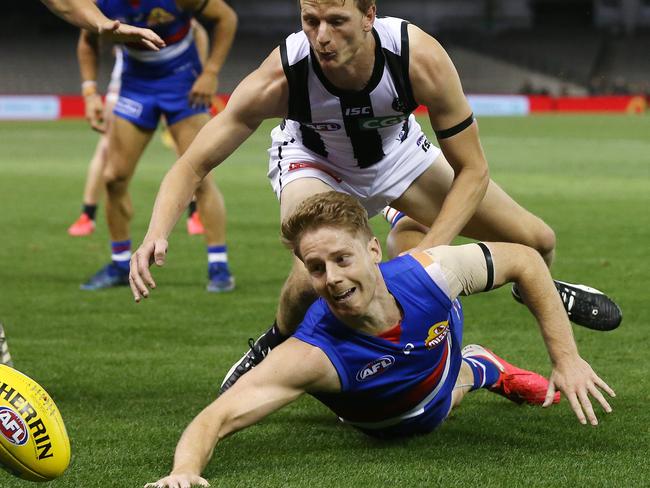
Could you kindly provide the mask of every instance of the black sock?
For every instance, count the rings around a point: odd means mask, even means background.
[[[191,201],[189,205],[188,206],[188,217],[191,217],[197,210],[197,208],[196,201]]]
[[[94,221],[97,207],[96,203],[95,205],[93,205],[83,204],[82,208],[82,212],[87,215],[90,219]]]

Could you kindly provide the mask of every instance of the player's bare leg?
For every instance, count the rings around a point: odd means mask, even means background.
[[[514,242],[527,245],[538,250],[549,267],[553,260],[556,241],[554,231],[539,218],[525,209],[516,202],[494,182],[490,181],[485,197],[463,231],[462,235],[480,240]],[[431,226],[439,211],[453,181],[454,175],[453,170],[442,154],[408,189],[404,194],[393,202],[391,206],[406,213],[410,217],[427,227]]]
[[[108,155],[106,169],[104,174],[106,185],[107,198],[106,203],[106,217],[112,241],[122,241],[130,238],[130,221],[133,213],[131,200],[128,190],[128,186],[133,175],[138,162],[153,134],[153,130],[145,130],[120,117],[115,117],[112,129],[109,133]]]
[[[474,382],[473,373],[470,367],[463,361],[452,393],[452,400],[451,409],[458,407],[467,393],[471,391]]]
[[[112,258],[110,263],[100,270],[81,286],[81,289],[91,291],[118,286],[128,286],[128,279],[130,252],[130,222],[132,215],[132,206],[128,188],[129,183],[134,173],[137,163],[153,134],[153,130],[145,130],[120,117],[115,117],[112,127],[109,132],[108,155],[104,176],[106,184],[106,217],[111,239]]]
[[[209,276],[208,291],[217,292],[229,291],[234,289],[234,279],[229,271],[226,252],[226,214],[225,203],[222,195],[211,177],[207,176],[201,183],[196,192],[197,205],[204,228],[204,236],[210,260],[211,250],[219,250],[217,261],[209,263]],[[184,152],[201,129],[209,120],[209,116],[205,114],[198,114],[168,126],[180,154]]]
[[[74,236],[86,236],[92,234],[95,228],[95,214],[98,203],[105,189],[104,174],[108,152],[108,134],[114,116],[112,112],[114,105],[107,97],[105,109],[106,132],[99,137],[95,150],[88,168],[87,174],[84,187],[82,213],[78,219],[68,228],[68,234]]]
[[[292,269],[289,276],[283,286],[280,296],[275,323],[256,340],[249,339],[249,351],[238,361],[233,365],[224,378],[220,390],[222,393],[231,386],[243,375],[264,359],[269,352],[273,348],[294,332],[297,327],[304,317],[305,313],[316,297],[303,264],[300,260],[294,258]],[[290,216],[295,209],[303,200],[312,195],[323,192],[332,191],[331,187],[316,178],[301,178],[289,183],[283,188],[280,201],[282,221]]]
[[[404,214],[392,227],[387,238],[386,244],[389,258],[393,258],[404,252],[417,247],[424,237],[429,228],[409,217]]]
[[[550,268],[555,252],[555,235],[551,228],[540,219],[519,205],[503,190],[495,182],[490,181],[486,194],[474,215],[463,230],[461,235],[479,240],[511,242],[523,244],[536,249],[542,256]],[[402,211],[419,223],[430,226],[440,210],[443,200],[453,180],[453,171],[442,154],[432,166],[416,179],[403,195],[394,201],[391,206]],[[611,330],[619,326],[623,316],[619,307],[604,294],[595,289],[555,280],[556,286],[561,296],[569,317],[574,323],[597,330]],[[522,301],[517,289],[513,287],[513,295],[518,301]],[[410,245],[414,239],[412,234],[406,245]],[[393,241],[400,241],[398,237],[393,236]],[[408,229],[413,232],[413,225]]]

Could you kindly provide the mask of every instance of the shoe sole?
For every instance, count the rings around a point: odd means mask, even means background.
[[[222,389],[224,385],[227,381],[234,373],[235,371],[239,366],[245,360],[247,356],[249,351],[248,351],[237,361],[236,361],[226,374],[220,385],[220,390]]]
[[[226,287],[222,288],[220,288],[210,289],[209,283],[206,287],[206,291],[210,293],[220,293],[229,292],[234,290],[236,286],[234,277],[233,277],[230,285]]]

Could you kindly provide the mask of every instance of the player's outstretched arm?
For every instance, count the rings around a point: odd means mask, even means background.
[[[159,36],[149,29],[145,29],[123,24],[116,20],[111,20],[104,16],[92,0],[41,0],[53,13],[72,24],[97,34],[102,34],[116,42],[130,42],[141,43],[150,49],[158,50],[166,45]]]
[[[132,255],[130,266],[130,285],[136,302],[149,296],[149,289],[157,286],[149,270],[151,264],[163,265],[167,248],[167,238],[186,207],[200,182],[212,169],[220,164],[250,136],[264,119],[286,116],[288,89],[280,59],[279,49],[276,49],[258,69],[243,80],[233,93],[225,109],[204,126],[186,151],[165,176],[158,192],[148,230],[142,244]]]
[[[215,447],[222,439],[257,422],[295,400],[305,392],[313,389],[331,391],[338,388],[338,377],[334,368],[321,350],[295,339],[290,339],[273,350],[265,360],[202,411],[189,425],[183,433],[176,448],[173,467],[170,475],[154,483],[148,483],[146,487],[164,487],[187,486],[191,483],[207,487],[207,481],[200,477],[203,470],[208,463]]]
[[[472,112],[464,93],[455,67],[447,54],[437,41],[417,27],[410,24],[408,28],[410,51],[409,73],[415,98],[421,104],[427,107],[431,124],[438,138],[438,142],[444,155],[454,170],[455,175],[453,183],[431,228],[417,249],[423,250],[441,244],[448,244],[458,235],[475,212],[483,198],[488,187],[489,177],[488,165],[479,140],[477,123],[471,118]]]
[[[539,253],[533,249],[519,244],[505,243],[483,243],[458,246],[440,246],[424,252],[444,270],[452,295],[478,293],[512,282],[517,283],[524,301],[538,322],[553,368],[544,406],[551,406],[556,389],[563,392],[580,422],[584,424],[588,421],[595,426],[598,422],[589,397],[594,397],[608,414],[612,409],[600,390],[604,391],[611,396],[615,396],[614,391],[594,372],[589,364],[580,357],[572,332],[571,326],[548,269]]]

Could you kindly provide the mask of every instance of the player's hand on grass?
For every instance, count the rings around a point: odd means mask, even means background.
[[[138,43],[143,45],[152,50],[157,51],[161,48],[165,47],[165,43],[156,33],[149,29],[137,27],[122,23],[116,20],[110,20],[99,27],[99,34],[110,38],[113,42],[124,43]]]
[[[134,296],[135,301],[138,302],[143,298],[147,298],[149,294],[149,288],[154,289],[156,285],[150,272],[150,266],[155,263],[158,266],[164,266],[168,245],[167,239],[157,239],[152,241],[145,241],[135,252],[132,256],[130,262],[129,283]]]
[[[85,116],[92,129],[98,131],[96,132],[104,133],[106,128],[104,113],[104,106],[100,94],[95,93],[85,96],[84,95]]]
[[[210,485],[206,480],[199,476],[188,474],[177,474],[165,477],[154,483],[147,483],[143,488],[189,488],[194,486],[209,487]]]
[[[559,390],[565,395],[581,424],[586,424],[588,419],[590,424],[594,426],[598,424],[589,396],[597,400],[608,414],[613,410],[603,395],[601,389],[612,397],[616,396],[614,391],[596,374],[588,363],[578,356],[575,360],[555,366],[549,379],[549,386],[543,406],[547,407],[552,404],[555,391]]]
[[[190,103],[193,108],[200,107],[210,107],[212,100],[212,98],[216,93],[218,86],[218,78],[216,74],[205,70],[195,81],[189,93],[189,99]]]

